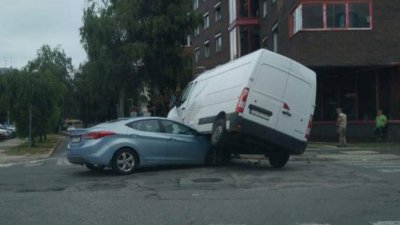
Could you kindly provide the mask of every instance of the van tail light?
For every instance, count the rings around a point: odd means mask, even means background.
[[[308,141],[309,135],[310,137],[312,125],[313,115],[311,115],[308,123],[307,129],[305,135],[305,137]]]
[[[113,135],[115,135],[115,133],[110,131],[94,131],[96,132],[91,132],[83,135],[82,138],[85,139],[101,139],[101,138]]]
[[[246,103],[249,92],[249,88],[245,88],[243,89],[238,102],[236,108],[236,110],[235,111],[239,113],[243,113],[244,112],[245,104]]]
[[[288,111],[290,110],[290,108],[288,104],[286,103],[284,103],[283,108],[284,109]]]

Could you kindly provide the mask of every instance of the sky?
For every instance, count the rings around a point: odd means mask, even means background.
[[[70,57],[75,68],[78,68],[79,64],[85,62],[87,57],[80,41],[79,29],[82,25],[82,17],[85,4],[85,0],[0,0],[0,68],[5,67],[7,68],[11,67],[20,69],[21,67],[26,66],[28,62],[36,58],[38,49],[45,44],[49,45],[52,49],[59,45],[65,52],[67,57]]]

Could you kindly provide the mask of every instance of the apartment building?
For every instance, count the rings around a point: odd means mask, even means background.
[[[193,0],[193,8],[203,16],[203,24],[195,30],[192,38],[193,58],[193,72],[194,76],[204,70],[209,69],[261,48],[266,48],[296,60],[317,72],[318,90],[312,138],[317,139],[335,139],[335,107],[341,107],[348,116],[348,134],[350,140],[373,138],[374,119],[377,109],[382,109],[389,119],[388,140],[400,140],[400,44],[400,1],[390,0]]]

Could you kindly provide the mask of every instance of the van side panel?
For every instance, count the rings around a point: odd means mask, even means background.
[[[241,92],[245,84],[248,80],[251,74],[253,63],[246,61],[234,67],[227,67],[222,70],[217,68],[217,71],[202,82],[206,83],[206,86],[197,99],[198,103],[196,110],[193,111],[192,119],[197,122],[198,126],[196,127],[200,132],[207,133],[212,132],[212,126],[218,114],[222,112],[228,115],[234,112]],[[227,125],[229,128],[229,120]]]

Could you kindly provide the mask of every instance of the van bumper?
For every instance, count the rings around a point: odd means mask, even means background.
[[[283,148],[289,151],[289,154],[296,155],[303,154],[305,150],[307,145],[307,141],[302,141],[282,133],[268,127],[266,127],[252,121],[247,120],[243,118],[238,115],[230,115],[229,119],[231,126],[231,130],[238,131],[241,135],[250,136],[277,147]]]

